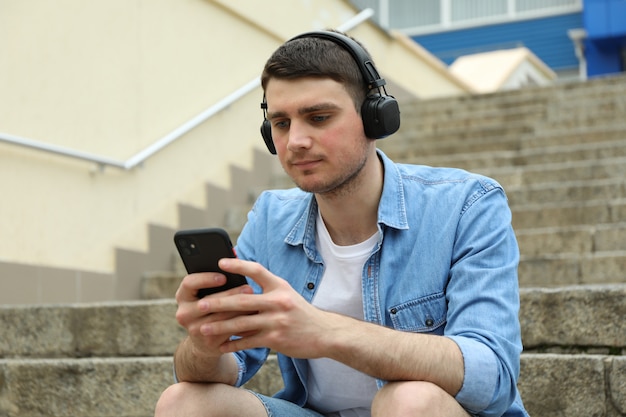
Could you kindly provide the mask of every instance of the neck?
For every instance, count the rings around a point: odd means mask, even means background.
[[[355,180],[353,185],[348,192],[315,195],[321,215],[332,239],[335,244],[344,246],[356,244],[364,241],[373,235],[377,230],[378,208],[383,186],[383,166],[374,150],[360,174]]]

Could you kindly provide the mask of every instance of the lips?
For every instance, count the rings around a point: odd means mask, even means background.
[[[322,159],[305,159],[303,160],[296,160],[290,161],[290,165],[302,170],[309,170],[314,168],[321,163]]]
[[[297,166],[302,168],[311,167],[318,163],[320,161],[314,160],[310,161],[299,161],[294,163],[293,165]]]

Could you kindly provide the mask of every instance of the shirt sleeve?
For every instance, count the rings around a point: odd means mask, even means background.
[[[517,270],[519,259],[519,250],[511,224],[511,214],[504,192],[496,182],[481,182],[482,188],[468,199],[460,215],[447,291],[448,311],[446,335],[456,342],[462,353],[464,361],[464,381],[455,398],[471,413],[485,416],[502,415],[516,398],[520,356],[522,348],[519,320],[519,292]]]

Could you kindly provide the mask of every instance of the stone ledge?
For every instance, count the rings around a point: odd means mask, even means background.
[[[10,306],[0,307],[0,357],[44,357],[48,358],[65,357],[153,356],[170,355],[186,333],[175,321],[176,304],[172,299],[166,300],[83,304],[25,306]]]
[[[0,307],[0,358],[17,357],[29,358],[163,356],[171,355],[178,344],[185,336],[185,331],[175,321],[176,303],[171,299],[93,304]],[[626,321],[618,319],[626,316],[626,283],[613,285],[577,286],[557,288],[522,288],[520,292],[521,302],[520,318],[523,342],[527,349],[551,347],[574,348],[626,348]]]
[[[0,416],[23,417],[45,416],[54,417],[93,417],[116,416],[135,417],[152,415],[157,400],[160,394],[172,381],[172,358],[137,358],[97,359],[22,360],[0,360]]]
[[[79,359],[18,359],[0,360],[0,414],[15,417],[47,416],[52,417],[93,417],[116,416],[136,417],[151,415],[155,404],[162,390],[172,383],[172,361],[170,357],[151,358]],[[523,354],[521,362],[520,391],[529,413],[534,417],[594,416],[599,417],[626,417],[626,356],[534,354]],[[269,394],[279,389],[281,383],[275,360],[271,359],[247,386]]]
[[[521,306],[520,321],[522,329],[522,338],[525,348],[545,346],[571,347],[573,346],[622,348],[626,347],[626,321],[622,319],[626,316],[626,284],[596,285],[553,288],[521,288],[520,293]]]
[[[519,386],[522,397],[529,414],[534,417],[598,416],[605,417],[626,416],[626,357],[618,356],[538,354],[523,354],[521,362],[521,370]]]

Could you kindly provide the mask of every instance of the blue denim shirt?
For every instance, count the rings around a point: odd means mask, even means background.
[[[379,157],[384,165],[384,185],[378,212],[378,242],[363,269],[362,284],[364,317],[367,321],[405,332],[417,332],[448,337],[457,343],[463,355],[465,371],[464,381],[456,400],[472,414],[488,416],[526,416],[516,385],[522,349],[518,317],[519,299],[517,272],[519,253],[515,236],[511,226],[511,215],[503,189],[494,180],[456,169],[396,164],[379,151]],[[324,273],[324,262],[317,250],[315,239],[317,204],[312,194],[297,189],[265,191],[257,200],[238,239],[237,252],[240,258],[259,262],[275,274],[287,280],[306,300],[311,301]],[[303,406],[307,399],[305,384],[307,370],[306,361],[277,354],[285,388],[275,395]],[[257,372],[269,354],[268,349],[253,349],[235,353],[239,366],[238,386],[244,384]],[[386,381],[377,381],[380,388]]]

